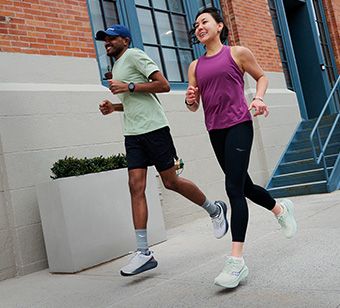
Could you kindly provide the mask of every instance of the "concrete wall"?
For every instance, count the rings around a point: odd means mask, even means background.
[[[35,184],[50,180],[50,168],[55,161],[66,156],[89,157],[100,155],[106,156],[124,151],[122,132],[122,115],[118,113],[104,117],[98,112],[98,104],[104,97],[116,101],[109,91],[100,84],[97,63],[95,59],[32,55],[13,53],[0,53],[0,71],[5,73],[0,75],[0,164],[1,168],[0,199],[0,280],[15,275],[22,275],[45,268],[47,264],[39,212],[35,190]],[[200,186],[210,199],[226,199],[224,188],[224,177],[213,154],[204,125],[202,110],[195,113],[188,112],[183,102],[185,91],[174,91],[159,96],[165,108],[179,156],[185,160],[184,177],[191,179]],[[255,119],[254,124],[256,134],[253,150],[250,171],[255,181],[262,185],[266,182],[280,155],[300,119],[295,94],[286,90],[283,73],[268,73],[271,83],[266,100],[271,109],[271,117]],[[162,204],[167,229],[205,215],[204,211],[178,195],[162,188]],[[247,78],[246,94],[250,100],[255,92],[254,83]]]
[[[5,183],[6,178],[4,161],[3,158],[3,154],[1,146],[1,138],[0,141],[0,280],[15,276],[16,271],[13,244],[12,235],[12,231],[9,224],[10,219],[8,213],[7,190],[7,186]]]

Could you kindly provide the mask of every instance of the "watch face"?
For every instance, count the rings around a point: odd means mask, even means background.
[[[130,92],[133,92],[135,88],[135,87],[134,83],[131,82],[128,84],[128,88]]]

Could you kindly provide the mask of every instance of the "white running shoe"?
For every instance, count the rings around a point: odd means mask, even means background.
[[[294,217],[294,206],[292,201],[288,199],[284,199],[279,202],[281,205],[283,209],[283,213],[276,217],[279,223],[284,234],[288,239],[293,237],[297,231],[297,224]]]
[[[218,239],[222,238],[227,232],[228,230],[227,212],[227,208],[226,204],[222,201],[215,201],[215,203],[220,209],[220,214],[215,217],[211,217],[212,221],[213,227],[214,236]]]
[[[158,263],[154,258],[153,253],[151,250],[149,255],[146,255],[140,252],[141,251],[136,251],[130,259],[128,264],[125,266],[121,268],[120,274],[123,276],[130,276],[135,275],[154,268],[157,267]]]
[[[241,281],[245,280],[248,275],[249,271],[247,266],[246,266],[243,258],[241,259],[236,259],[232,257],[228,257],[225,263],[225,265],[222,271],[215,279],[214,283],[219,286],[227,288],[234,288],[238,286]]]

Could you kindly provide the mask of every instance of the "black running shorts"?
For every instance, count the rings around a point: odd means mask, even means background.
[[[177,158],[176,151],[170,132],[170,128],[167,126],[144,134],[136,135],[131,135],[125,136],[125,142],[126,154],[128,165],[128,169],[146,168],[149,166],[155,165],[158,172],[164,171],[174,166],[174,158]]]

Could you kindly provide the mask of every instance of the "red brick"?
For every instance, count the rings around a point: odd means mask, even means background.
[[[83,57],[95,57],[95,52],[86,1],[66,0],[1,0],[0,16],[7,16],[12,18],[8,24],[0,20],[0,41],[1,51],[53,55]],[[242,45],[250,48],[257,58],[261,66],[267,71],[283,71],[268,6],[267,0],[220,0],[222,11],[227,25],[230,31],[229,40],[230,45]],[[338,68],[340,71],[340,46],[339,41],[340,13],[340,0],[322,0],[325,8],[327,21]],[[13,47],[12,42],[19,45],[24,43],[25,47]],[[27,48],[25,44],[30,44]]]

